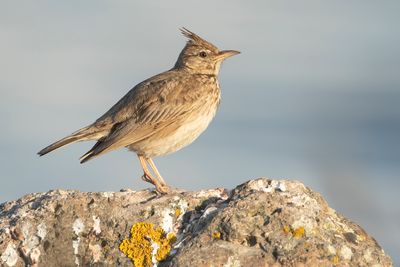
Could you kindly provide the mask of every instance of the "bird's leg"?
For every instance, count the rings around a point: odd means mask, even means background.
[[[159,180],[163,185],[167,186],[166,182],[165,181],[159,172],[155,164],[151,158],[148,158],[147,161],[154,172],[157,176]]]
[[[142,167],[144,172],[144,174],[142,177],[143,180],[152,184],[156,187],[156,191],[160,193],[167,193],[169,190],[168,186],[165,183],[163,179],[160,181],[154,177],[148,168],[147,164],[147,160],[146,158],[142,156],[138,156]]]
[[[159,172],[154,163],[152,159],[150,158],[145,158],[146,162],[149,164],[153,171],[156,175],[158,180],[156,181],[160,182],[160,186],[159,188],[156,184],[156,190],[161,193],[167,193],[171,190],[170,189]]]
[[[149,170],[148,169],[147,164],[143,156],[138,156],[138,157],[140,161],[140,163],[144,172],[143,176],[140,178],[146,182],[152,183],[154,186],[154,183],[152,179],[151,178],[151,174]]]

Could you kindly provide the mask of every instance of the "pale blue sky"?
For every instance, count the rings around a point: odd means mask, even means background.
[[[101,115],[133,86],[148,77],[171,68],[186,41],[177,28],[186,27],[223,49],[238,49],[243,53],[226,61],[221,70],[222,103],[216,118],[206,132],[192,145],[172,155],[154,160],[170,185],[190,190],[220,186],[230,188],[249,179],[261,176],[299,180],[323,195],[333,207],[366,229],[400,265],[399,197],[400,149],[400,1],[269,1],[261,0],[252,2],[238,1],[156,1],[139,3],[131,1],[2,1],[0,5],[0,111],[2,115],[0,137],[0,202],[13,199],[30,192],[41,192],[56,188],[102,191],[118,190],[124,188],[141,189],[149,186],[140,180],[141,170],[135,155],[122,149],[81,165],[78,160],[94,143],[80,143],[62,149],[42,158],[36,157],[36,152],[50,143],[92,122]]]

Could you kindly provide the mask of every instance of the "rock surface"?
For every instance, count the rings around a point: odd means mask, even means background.
[[[392,266],[391,260],[372,237],[367,234],[361,227],[345,218],[330,208],[321,196],[307,188],[301,182],[260,178],[243,184],[230,191],[223,189],[213,189],[194,192],[176,191],[167,195],[159,196],[148,190],[137,191],[125,190],[117,192],[88,193],[76,191],[55,190],[45,193],[36,193],[27,195],[17,200],[0,204],[0,266],[133,266],[132,262],[119,248],[122,241],[130,238],[130,230],[133,225],[152,225],[165,234],[174,233],[176,238],[166,259],[160,262],[156,261],[157,244],[144,234],[144,242],[151,244],[150,255],[136,247],[130,251],[138,257],[151,257],[151,265],[166,266],[345,266]]]

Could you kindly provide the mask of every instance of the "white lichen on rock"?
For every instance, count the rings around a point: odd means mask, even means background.
[[[81,237],[78,235],[84,231],[85,227],[84,223],[83,223],[82,219],[78,218],[74,221],[74,222],[72,226],[73,231],[77,237],[76,239],[72,241],[73,252],[75,256],[75,263],[78,267],[80,265],[79,258],[78,259],[79,250],[79,246],[81,241]]]
[[[269,181],[268,182],[264,179],[257,179],[250,181],[248,184],[248,188],[253,190],[262,191],[267,193],[276,192],[274,191],[282,192],[286,191],[286,186],[284,181],[275,180]]]
[[[161,215],[162,217],[161,228],[167,233],[171,232],[173,230],[174,214],[175,214],[173,210],[171,208],[167,207],[162,210]]]
[[[23,242],[22,244],[26,251],[26,254],[29,254],[31,250],[32,250],[38,246],[40,241],[39,242],[39,237],[36,235],[31,235],[30,232],[30,228],[31,226],[27,224],[26,223],[22,229],[23,237]]]
[[[1,257],[0,257],[3,262],[9,266],[14,266],[17,262],[19,258],[18,251],[17,253],[16,248],[14,244],[9,243],[6,249],[1,255]]]
[[[84,231],[85,226],[81,218],[77,218],[74,222],[72,226],[72,228],[74,232],[77,236],[82,232]]]
[[[77,239],[72,241],[73,252],[75,256],[75,264],[79,266],[79,260],[77,256],[79,252],[79,248],[80,240],[81,240],[79,236]]]
[[[345,245],[343,246],[342,246],[339,252],[340,256],[345,260],[350,260],[353,254],[352,250],[349,247]]]
[[[156,256],[158,250],[160,247],[157,243],[152,240],[151,239],[152,255],[152,260],[151,258],[153,265],[153,267],[157,267],[158,263],[158,259],[157,261]]]
[[[100,218],[94,215],[92,216],[93,220],[93,230],[96,235],[100,234],[101,232],[100,222]]]
[[[227,199],[227,197],[226,190],[222,188],[215,188],[217,189],[200,190],[199,192],[195,193],[195,197],[200,198],[204,198],[217,197],[223,199]]]
[[[47,228],[46,226],[43,222],[41,223],[37,226],[37,236],[42,240],[46,237],[47,233]]]
[[[113,192],[102,192],[102,196],[108,198],[113,197],[115,193]]]

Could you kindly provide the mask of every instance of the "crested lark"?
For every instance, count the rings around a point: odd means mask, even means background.
[[[80,158],[82,163],[112,150],[125,147],[137,153],[144,172],[142,179],[155,185],[157,191],[161,193],[169,192],[169,188],[155,166],[152,158],[174,152],[193,142],[207,127],[215,115],[220,101],[220,90],[217,78],[221,63],[225,59],[240,52],[232,50],[221,51],[215,46],[183,27],[182,32],[188,39],[187,43],[181,52],[174,67],[170,70],[145,80],[134,87],[108,111],[93,123],[50,145],[37,153],[41,156],[68,144],[79,141],[98,140],[94,147]]]

